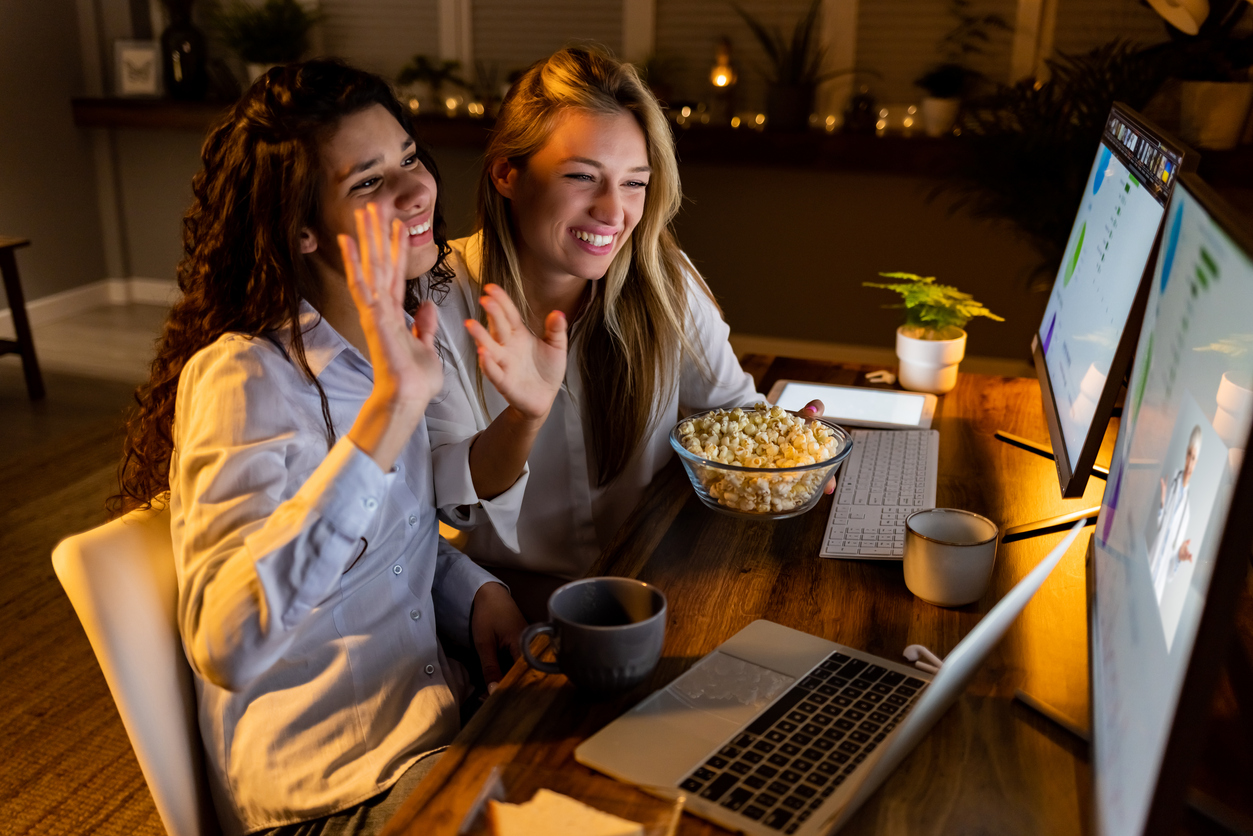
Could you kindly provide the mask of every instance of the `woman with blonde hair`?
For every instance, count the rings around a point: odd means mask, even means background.
[[[507,94],[487,150],[478,192],[478,233],[451,243],[456,279],[441,307],[438,339],[445,363],[445,389],[428,407],[437,505],[446,521],[469,531],[465,552],[507,580],[528,617],[542,615],[545,590],[584,573],[634,508],[650,481],[671,456],[667,433],[681,415],[712,408],[739,406],[762,400],[727,342],[729,331],[708,287],[679,247],[671,227],[682,198],[672,135],[660,106],[633,67],[592,48],[566,48],[531,67]]]

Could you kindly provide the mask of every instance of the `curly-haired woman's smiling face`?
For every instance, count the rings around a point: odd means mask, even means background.
[[[342,234],[358,237],[354,212],[372,202],[377,204],[385,229],[390,230],[393,219],[400,218],[404,229],[402,238],[408,245],[408,272],[411,279],[428,272],[437,262],[438,249],[434,241],[433,226],[437,191],[434,177],[418,157],[414,141],[385,107],[376,104],[342,118],[318,145],[322,171],[320,229],[302,234],[302,252],[320,251],[334,266],[338,274],[343,272],[336,236]]]

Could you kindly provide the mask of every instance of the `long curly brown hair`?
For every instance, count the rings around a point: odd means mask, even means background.
[[[202,149],[203,168],[193,179],[194,200],[182,223],[184,255],[176,271],[182,296],[170,311],[147,382],[136,391],[137,408],[128,421],[118,492],[105,503],[113,515],[146,506],[168,491],[175,401],[179,377],[187,360],[227,332],[258,336],[289,327],[292,355],[321,397],[329,448],[336,438],[324,392],[308,366],[298,319],[302,297],[317,306],[320,286],[299,244],[302,228],[319,228],[320,140],[341,118],[376,104],[384,106],[411,136],[415,136],[409,118],[384,79],[333,60],[316,60],[269,69],[210,131]],[[409,283],[406,306],[413,310],[422,296],[444,294],[452,274],[444,265],[449,250],[438,189],[439,176],[430,152],[417,142],[417,155],[436,180],[437,194],[433,228],[440,255],[434,270]]]

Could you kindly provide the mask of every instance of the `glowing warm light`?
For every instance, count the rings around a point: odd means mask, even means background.
[[[911,104],[906,111],[911,115],[916,114],[917,110],[917,107]]]
[[[420,104],[419,100],[415,97],[408,99],[408,106],[411,112],[415,113],[419,112]]]
[[[885,119],[880,119],[876,124],[876,128],[879,130],[883,130],[886,129],[887,123]]]
[[[828,115],[825,120],[826,127],[834,127],[835,121],[835,115]]]
[[[764,125],[765,121],[765,115],[760,113],[755,116],[755,121],[757,125]]]
[[[737,75],[731,64],[731,47],[729,39],[721,38],[716,48],[715,63],[710,74],[710,81],[716,88],[726,88],[735,84],[737,80]]]
[[[686,118],[691,116],[692,111],[689,106],[685,106],[681,108],[681,113],[682,117]]]
[[[879,111],[879,117],[885,120],[888,115],[888,110],[885,108]]]
[[[903,121],[903,127],[908,128],[913,127],[914,121],[912,117],[906,117]]]
[[[457,100],[451,97],[445,100],[445,105],[448,110],[455,110],[457,106]]]
[[[731,120],[731,124],[732,128],[737,128],[741,125],[741,120],[739,116],[734,116]]]
[[[699,121],[703,124],[709,124],[710,120],[710,115],[707,113],[702,113]]]

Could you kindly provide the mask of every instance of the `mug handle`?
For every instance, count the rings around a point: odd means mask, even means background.
[[[543,622],[528,625],[523,632],[521,638],[522,655],[528,664],[533,668],[543,673],[558,674],[562,672],[559,666],[554,663],[542,661],[536,658],[531,652],[530,646],[534,638],[542,634],[555,638],[554,626],[550,623]]]

